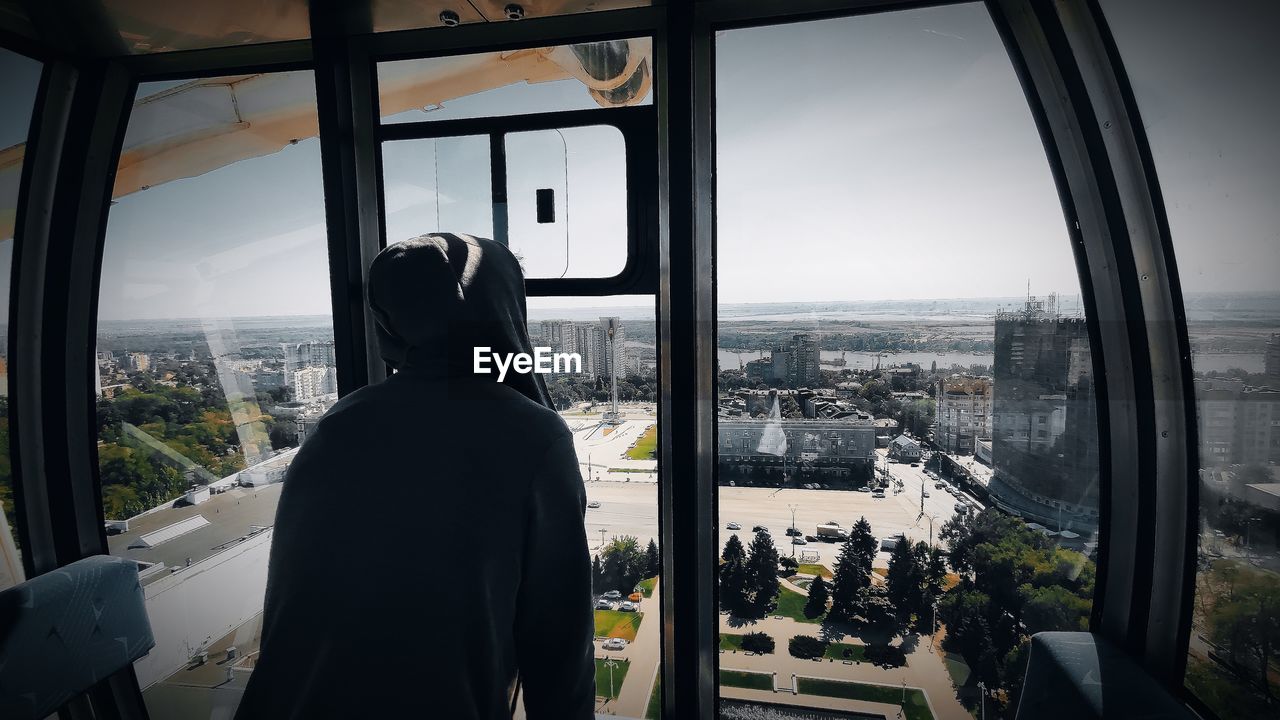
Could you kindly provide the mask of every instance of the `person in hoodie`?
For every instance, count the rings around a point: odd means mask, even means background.
[[[589,556],[584,528],[585,494],[570,432],[553,408],[540,374],[508,372],[505,378],[473,372],[473,349],[480,345],[498,353],[533,353],[528,337],[522,272],[514,255],[494,240],[435,233],[391,245],[377,256],[369,269],[368,296],[382,359],[397,371],[384,381],[352,392],[333,406],[299,450],[287,473],[275,518],[259,655],[236,718],[406,717],[480,719],[510,717],[519,691],[528,718],[581,719],[594,718],[593,622]]]

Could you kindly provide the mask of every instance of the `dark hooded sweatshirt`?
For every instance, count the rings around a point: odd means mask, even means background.
[[[349,393],[324,416],[289,468],[276,515],[268,576],[261,651],[236,718],[403,717],[482,719],[509,717],[512,687],[519,673],[527,717],[566,720],[593,718],[594,684],[590,567],[584,527],[585,494],[569,430],[551,407],[540,375],[509,372],[504,382],[472,372],[473,347],[488,346],[495,352],[532,352],[527,334],[522,273],[514,256],[497,242],[464,236],[429,235],[389,246],[370,265],[369,296],[383,359],[398,371],[386,381]]]

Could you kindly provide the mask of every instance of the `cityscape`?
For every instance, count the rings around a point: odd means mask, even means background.
[[[903,709],[917,696],[935,717],[951,717],[987,700],[991,710],[1007,705],[1016,691],[1018,654],[1031,630],[1087,626],[1096,552],[1099,493],[1098,444],[1087,323],[1053,297],[1003,301],[988,317],[992,354],[935,352],[926,368],[920,350],[877,351],[869,367],[822,332],[795,322],[786,336],[770,325],[766,347],[721,348],[718,407],[721,544],[744,563],[762,552],[781,567],[763,595],[738,573],[721,576],[726,671],[722,675],[724,697],[751,700],[789,690],[800,702],[814,685],[794,664],[807,652],[887,657],[888,662],[849,663],[848,682],[907,684]],[[111,550],[138,560],[158,647],[137,665],[149,702],[177,709],[229,703],[255,658],[274,507],[292,455],[337,398],[335,356],[327,317],[187,323],[107,323],[99,338],[97,379],[100,469]],[[601,697],[601,711],[641,717],[653,696],[658,656],[656,624],[642,619],[662,590],[648,556],[657,551],[656,364],[652,322],[631,311],[594,320],[543,319],[529,322],[533,344],[582,355],[582,373],[547,376],[553,399],[573,432],[591,504],[586,528],[597,564],[598,600],[602,659],[628,663],[627,678]],[[1272,473],[1280,454],[1280,334],[1272,334],[1234,357],[1246,367],[1197,376],[1205,492],[1213,493],[1223,511],[1204,517],[1206,557],[1275,564],[1255,549],[1274,538],[1279,485]],[[1003,606],[986,597],[990,622],[971,628],[976,578],[996,572],[956,557],[961,544],[995,531],[1024,545],[1021,552],[1066,569],[1011,588]],[[748,652],[743,645],[812,636],[824,643],[795,654]],[[862,528],[870,572],[847,569],[854,528]],[[810,604],[815,586],[844,593],[843,605]],[[237,657],[215,671],[200,659],[229,649]],[[900,568],[914,566],[919,589],[903,595]],[[996,632],[995,619],[1020,616],[1018,629]],[[728,326],[740,345],[755,320]],[[890,322],[877,329],[889,334],[921,332]],[[941,575],[927,581],[930,553],[937,553]],[[1206,638],[1205,654],[1226,651]]]

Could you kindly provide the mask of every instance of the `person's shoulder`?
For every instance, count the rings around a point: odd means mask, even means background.
[[[520,427],[522,432],[527,434],[529,441],[540,444],[548,444],[562,438],[568,438],[571,434],[568,427],[558,412],[535,401],[510,386],[500,383],[487,382],[482,384],[483,394],[493,405],[493,409],[507,423]]]

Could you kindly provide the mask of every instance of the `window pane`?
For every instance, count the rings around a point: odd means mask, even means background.
[[[298,444],[337,397],[319,145],[315,135],[314,79],[309,71],[141,86],[128,129],[104,246],[98,322],[98,454],[111,553],[137,560],[157,646],[134,665],[153,718],[224,717],[234,710],[256,657],[272,526],[283,474]]]
[[[378,69],[379,103],[383,121],[391,123],[526,114],[531,113],[606,108],[652,103],[651,42],[647,37],[633,39],[379,63]]]
[[[642,719],[655,691],[660,659],[660,583],[657,577],[658,526],[657,441],[658,382],[656,372],[655,297],[646,295],[601,297],[537,297],[529,299],[529,333],[534,346],[580,355],[581,372],[551,374],[545,378],[554,403],[573,433],[576,453],[587,489],[586,533],[593,559],[601,561],[592,572],[596,606],[597,713]]]
[[[589,126],[503,134],[506,182],[506,206],[498,206],[493,201],[491,138],[486,135],[384,142],[383,148],[384,183],[388,243],[432,232],[451,232],[495,238],[495,215],[506,213],[508,245],[520,260],[527,278],[608,277],[619,274],[626,265],[628,233],[625,139],[614,126]]]
[[[628,224],[627,219],[626,148],[622,132],[611,126],[587,126],[506,135],[508,209],[510,248],[521,258],[527,277],[609,277],[620,273],[626,265]],[[551,215],[539,214],[537,194],[549,192]]]
[[[493,238],[490,144],[487,136],[460,137],[389,142],[383,145],[384,189],[387,242],[393,243],[433,232],[448,232]]]
[[[1013,710],[1031,632],[1087,629],[1094,584],[1099,470],[1092,360],[1069,237],[1043,147],[1003,44],[982,4],[968,4],[722,33],[717,39],[717,254],[719,375],[720,677],[724,716],[780,687],[788,705],[882,711],[914,717],[961,718]]]
[[[25,146],[34,108],[42,67],[39,62],[0,48],[0,97],[6,98],[7,110],[0,117],[0,323],[4,323],[0,335],[0,512],[0,590],[22,581],[24,577],[16,529],[12,469],[10,458],[8,363],[8,345],[14,245],[14,227],[21,175],[25,154]]]
[[[1280,99],[1273,90],[1280,54],[1271,30],[1280,22],[1280,5],[1262,0],[1217,3],[1124,1],[1103,3],[1146,127],[1169,221],[1186,308],[1196,390],[1201,461],[1199,560],[1185,685],[1221,718],[1274,716],[1280,672],[1274,649],[1276,609],[1280,604],[1280,432],[1280,220],[1280,148],[1274,132]]]

